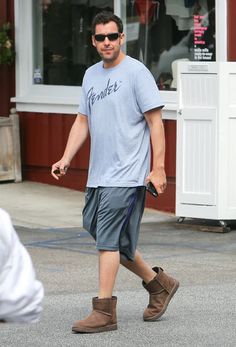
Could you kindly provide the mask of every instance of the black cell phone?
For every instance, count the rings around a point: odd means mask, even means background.
[[[58,168],[54,170],[53,173],[57,175],[58,174],[60,174],[60,169]]]
[[[152,196],[157,197],[158,195],[158,193],[156,189],[152,183],[153,182],[148,182],[146,189],[147,189],[147,190]]]

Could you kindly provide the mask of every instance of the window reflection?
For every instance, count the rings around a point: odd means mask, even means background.
[[[181,59],[193,61],[215,61],[215,0],[117,0],[116,6],[121,8],[121,16],[125,25],[126,35],[126,53],[144,63],[153,74],[158,85],[161,90],[176,90],[177,62]],[[34,0],[33,4],[34,42],[34,63],[33,80],[35,84],[43,84],[80,86],[86,69],[93,64],[101,60],[91,43],[91,33],[90,26],[94,15],[104,9],[113,11],[113,1],[105,0]]]
[[[91,65],[101,60],[91,44],[91,33],[90,28],[91,22],[96,13],[104,9],[113,11],[113,1],[97,0],[99,1],[75,0],[38,0],[33,2],[34,6],[34,64],[33,80],[35,84],[68,85],[74,86],[81,85],[85,70]]]
[[[176,77],[177,61],[181,59],[195,61],[215,61],[215,0],[161,0],[157,1],[153,0],[130,0],[125,2],[126,19],[127,41],[126,53],[140,60],[151,70],[160,89],[172,90],[176,90]]]

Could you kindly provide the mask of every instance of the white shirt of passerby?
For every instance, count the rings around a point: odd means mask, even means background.
[[[42,301],[44,294],[44,290],[42,284],[36,278],[33,265],[29,254],[20,241],[14,229],[9,215],[2,209],[0,209],[0,320],[3,320],[7,322],[35,322],[39,320],[42,309]]]

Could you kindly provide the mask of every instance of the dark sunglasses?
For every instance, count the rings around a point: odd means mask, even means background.
[[[120,33],[116,32],[118,33],[110,33],[106,35],[104,34],[95,34],[94,36],[95,40],[99,42],[103,42],[104,41],[106,37],[110,40],[108,41],[113,41],[117,40],[120,36]]]

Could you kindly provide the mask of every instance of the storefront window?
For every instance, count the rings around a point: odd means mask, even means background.
[[[181,59],[192,61],[215,61],[215,0],[161,0],[157,1],[153,0],[123,0],[122,5],[122,15],[126,20],[126,34],[127,38],[126,49],[126,53],[142,61],[152,72],[158,85],[160,90],[176,90],[177,65],[177,61]]]
[[[143,62],[151,71],[160,90],[176,90],[177,84],[177,64],[178,60],[201,61],[215,61],[216,57],[215,40],[215,0],[119,0],[115,1],[103,0],[92,1],[80,0],[34,0],[33,5],[33,39],[34,45],[33,74],[32,78],[34,84],[73,86],[81,86],[85,70],[90,66],[100,60],[100,58],[91,43],[91,22],[94,15],[104,9],[113,11],[116,3],[116,9],[120,9],[120,14],[125,26],[126,35],[125,52],[131,56]]]
[[[81,86],[85,70],[90,66],[98,61],[99,57],[96,52],[91,43],[91,22],[94,15],[104,9],[113,11],[113,1],[101,0],[96,1],[76,0],[34,0],[33,5],[34,31],[33,35],[34,49],[33,74],[33,84]]]

